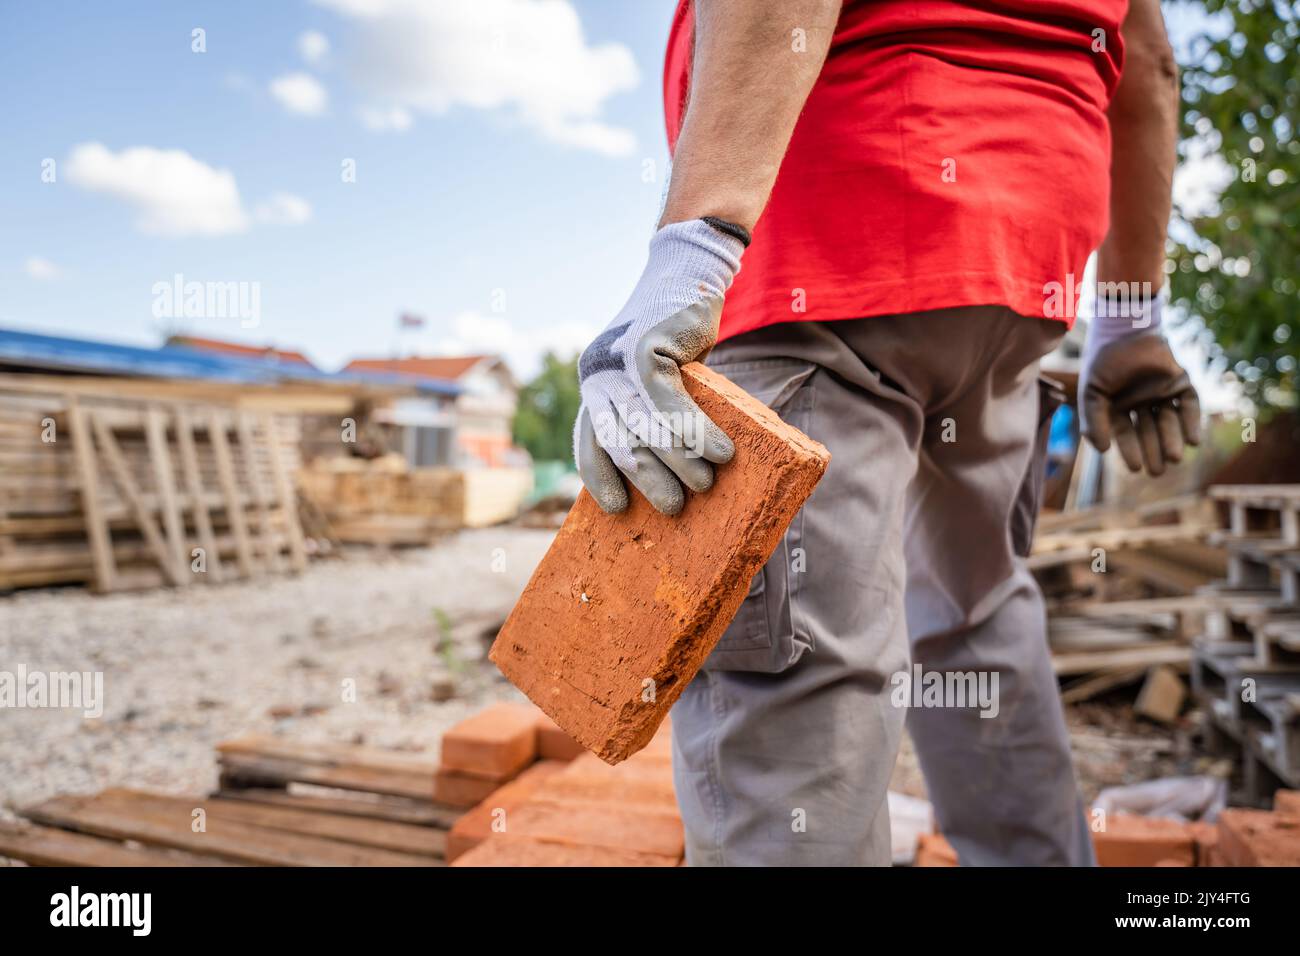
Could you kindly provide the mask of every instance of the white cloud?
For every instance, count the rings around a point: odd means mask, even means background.
[[[51,281],[62,277],[62,270],[51,261],[37,256],[33,256],[26,259],[24,263],[24,269],[28,276],[39,281]]]
[[[521,380],[528,380],[540,371],[542,354],[552,351],[565,358],[581,351],[593,338],[591,326],[575,322],[550,323],[544,328],[519,329],[503,316],[485,316],[472,310],[455,315],[443,329],[435,332],[428,340],[428,353],[442,355],[499,354],[504,356],[512,371]]]
[[[409,111],[401,107],[393,107],[387,110],[372,108],[366,108],[359,111],[359,116],[362,122],[367,128],[377,132],[391,131],[404,132],[412,126],[413,119]]]
[[[297,225],[310,221],[312,214],[312,208],[309,202],[298,196],[286,193],[275,193],[267,200],[256,205],[254,209],[254,217],[258,222],[273,225]]]
[[[251,216],[244,207],[234,175],[228,170],[214,168],[182,150],[163,150],[148,146],[129,147],[116,154],[99,142],[75,145],[65,163],[66,175],[75,186],[117,198],[137,210],[136,226],[142,233],[170,237],[229,235],[246,231],[252,222],[279,225],[297,225],[311,220],[312,207],[305,199],[289,193],[276,193],[256,205]],[[28,272],[35,277],[31,267],[29,259]]]
[[[124,201],[137,210],[137,227],[144,233],[165,236],[212,236],[241,232],[248,227],[248,218],[243,208],[234,176],[229,170],[212,168],[183,150],[162,150],[147,146],[130,147],[116,154],[95,141],[74,146],[65,165],[66,175],[73,184],[90,191],[103,193]]]
[[[302,33],[298,39],[298,50],[303,60],[312,65],[320,65],[327,59],[331,48],[330,42],[326,36],[318,31],[309,30]]]
[[[569,0],[442,0],[436,4],[417,0],[315,0],[353,22],[357,33],[351,76],[376,103],[437,116],[457,107],[499,111],[556,142],[611,155],[627,155],[636,148],[632,131],[603,122],[601,115],[608,98],[635,87],[640,77],[630,49],[619,43],[588,45],[579,17]]]
[[[324,87],[313,77],[303,72],[295,72],[278,77],[269,83],[269,90],[273,97],[291,112],[309,116],[318,116],[324,114],[328,105],[328,94]]]

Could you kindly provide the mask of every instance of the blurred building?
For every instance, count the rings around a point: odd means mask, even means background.
[[[385,374],[401,378],[450,382],[459,388],[451,415],[436,413],[415,399],[395,403],[387,410],[385,420],[408,430],[403,451],[412,466],[449,465],[457,467],[507,467],[524,463],[523,453],[512,446],[512,423],[518,403],[519,387],[504,360],[498,355],[472,355],[468,356],[357,359],[345,366],[344,373]]]

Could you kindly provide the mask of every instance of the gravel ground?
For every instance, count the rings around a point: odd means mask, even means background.
[[[125,784],[177,793],[204,793],[216,785],[215,743],[246,732],[274,732],[302,741],[345,741],[436,754],[442,732],[492,700],[522,698],[485,659],[486,648],[555,532],[506,526],[460,533],[432,548],[382,553],[358,550],[339,560],[316,562],[300,578],[276,577],[209,588],[99,596],[77,589],[31,591],[0,598],[0,670],[103,672],[103,716],[88,720],[80,710],[27,708],[0,710],[0,818],[13,818],[13,808],[53,796]],[[1068,716],[1080,786],[1089,800],[1103,787],[1176,773],[1205,772],[1209,762],[1191,749],[1185,735],[1135,719],[1125,699],[1070,708]],[[891,788],[918,797],[926,792],[910,741],[904,739]],[[454,681],[455,697],[439,703],[431,697],[434,683]],[[355,686],[355,701],[343,699],[347,681]]]
[[[0,711],[0,818],[13,818],[13,808],[62,793],[90,792],[112,785],[131,785],[178,793],[202,793],[217,785],[213,745],[224,739],[248,732],[276,732],[301,740],[344,741],[434,753],[444,729],[491,701],[519,696],[484,659],[487,647],[555,532],[506,526],[459,533],[432,548],[379,554],[361,549],[339,560],[316,562],[300,577],[273,577],[221,586],[101,596],[74,588],[21,592],[0,599],[0,670],[103,672],[103,716],[88,720],[81,710],[28,708]],[[454,699],[436,703],[430,694],[435,681],[449,678],[457,685]],[[345,681],[355,682],[355,702],[344,701]]]

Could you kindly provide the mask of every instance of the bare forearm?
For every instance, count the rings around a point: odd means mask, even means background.
[[[1108,113],[1112,135],[1110,229],[1098,253],[1098,282],[1149,283],[1154,294],[1163,285],[1166,231],[1171,209],[1171,190],[1176,157],[1179,99],[1177,70],[1165,33],[1157,0],[1133,0],[1123,30],[1126,52],[1124,72]]]
[[[841,0],[696,0],[694,60],[688,107],[674,157],[672,178],[661,224],[713,215],[752,230],[768,199],[801,109],[822,67],[839,14]]]

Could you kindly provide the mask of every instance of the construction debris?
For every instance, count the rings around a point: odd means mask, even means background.
[[[731,436],[736,446],[735,460],[719,469],[706,501],[690,499],[679,517],[666,518],[636,494],[624,514],[605,515],[588,493],[581,495],[495,642],[490,655],[502,672],[575,739],[610,763],[622,761],[648,743],[675,700],[700,667],[745,597],[751,580],[824,472],[829,456],[825,449],[779,419],[772,411],[716,373],[695,363],[683,367],[683,379],[702,411]]]

